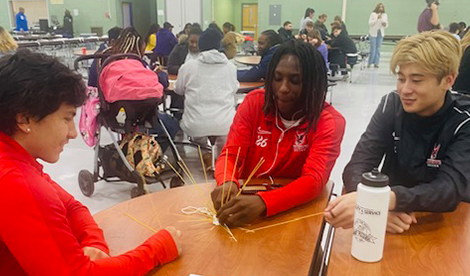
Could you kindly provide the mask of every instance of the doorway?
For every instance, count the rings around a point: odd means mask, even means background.
[[[132,27],[133,25],[132,5],[132,3],[127,2],[123,2],[122,5],[122,12],[123,24],[123,28]]]
[[[242,4],[242,31],[250,31],[254,32],[254,37],[255,41],[257,40],[258,36],[258,4]]]

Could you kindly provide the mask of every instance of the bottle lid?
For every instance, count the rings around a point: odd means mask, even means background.
[[[363,173],[361,181],[361,183],[367,186],[374,187],[383,187],[388,186],[389,182],[389,179],[387,175],[381,173],[378,169],[379,168],[374,168],[371,172]]]

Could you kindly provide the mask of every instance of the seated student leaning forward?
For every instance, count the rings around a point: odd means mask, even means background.
[[[71,71],[57,59],[44,55],[22,50],[14,55],[0,58],[0,174],[0,264],[0,275],[82,276],[91,275],[135,276],[144,275],[156,266],[165,264],[177,258],[180,250],[179,233],[173,227],[162,230],[148,238],[142,245],[120,256],[111,257],[102,231],[95,222],[88,209],[76,200],[46,174],[37,159],[50,163],[56,163],[66,143],[77,136],[74,121],[77,106],[81,106],[85,99],[85,88],[81,76]]]
[[[326,218],[333,226],[346,228],[352,226],[356,195],[355,191],[363,173],[378,167],[385,154],[382,172],[389,175],[391,190],[387,230],[394,233],[408,230],[412,224],[417,222],[413,212],[418,211],[441,212],[453,211],[461,200],[469,200],[467,188],[470,178],[470,98],[460,94],[454,94],[449,91],[453,84],[459,67],[460,49],[458,41],[450,34],[442,31],[425,32],[400,41],[395,48],[391,61],[391,71],[398,76],[397,90],[384,96],[343,173],[344,184],[348,193],[330,203],[326,210]]]
[[[280,46],[273,56],[268,71],[265,90],[261,89],[249,93],[238,109],[229,133],[227,142],[217,163],[215,173],[218,186],[212,193],[212,197],[220,223],[235,226],[250,222],[261,216],[271,216],[312,200],[320,194],[328,180],[332,169],[340,151],[340,146],[344,132],[345,121],[341,114],[324,101],[327,88],[327,77],[323,57],[311,44],[295,41],[289,41]],[[246,179],[262,158],[266,159],[254,176],[296,179],[280,189],[249,195],[235,196],[239,189],[238,179]],[[229,199],[227,203],[221,207],[222,191]],[[233,171],[235,181],[230,182]],[[236,163],[236,157],[240,148],[239,158]]]

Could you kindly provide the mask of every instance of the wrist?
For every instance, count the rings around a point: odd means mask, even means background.
[[[392,190],[390,193],[389,209],[391,211],[395,209],[396,207],[396,195]]]
[[[266,217],[267,213],[267,208],[263,198],[258,194],[255,195],[258,197],[260,204],[259,202],[260,216],[262,217]]]

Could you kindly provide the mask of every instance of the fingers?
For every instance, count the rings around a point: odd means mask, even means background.
[[[221,224],[225,224],[227,219],[232,215],[233,215],[239,212],[240,210],[240,206],[236,204],[238,200],[237,198],[234,198],[222,207],[221,207],[217,213],[217,217],[219,221]]]
[[[221,190],[220,192],[221,187],[217,187],[211,192],[211,196],[215,209],[218,210],[221,206]]]
[[[403,212],[389,212],[388,219],[387,227],[387,231],[391,233],[402,233],[409,229],[411,225],[414,221],[417,221],[415,217]]]
[[[411,213],[410,215],[412,219],[413,223],[416,223],[414,224],[419,223],[417,221],[416,214],[415,213]]]

